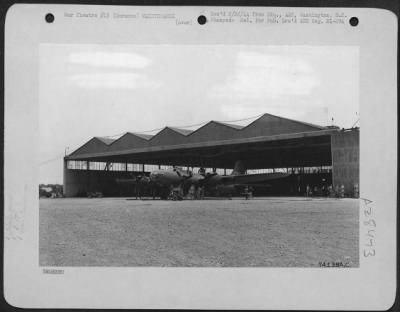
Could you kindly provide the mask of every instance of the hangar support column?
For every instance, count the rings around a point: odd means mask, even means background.
[[[344,186],[344,191],[347,196],[355,196],[355,187],[359,188],[359,128],[349,130],[341,131],[331,135],[332,170],[332,180],[334,188]]]
[[[64,157],[63,162],[63,195],[66,196],[67,196],[67,185],[66,187],[67,181],[66,175],[67,169],[67,161]]]
[[[68,168],[68,160],[64,158],[63,192],[66,197],[86,197],[89,192],[99,192],[106,196],[118,196],[122,195],[127,196],[132,196],[134,193],[134,189],[130,186],[119,185],[116,181],[121,178],[123,179],[130,178],[130,172],[122,170],[114,171],[109,168],[106,170],[90,170],[90,162],[86,162],[86,167],[78,169]]]
[[[87,170],[76,170],[68,169],[67,165],[69,161],[64,158],[64,163],[63,186],[63,192],[66,197],[75,197],[79,195],[88,191],[88,187],[89,171]]]

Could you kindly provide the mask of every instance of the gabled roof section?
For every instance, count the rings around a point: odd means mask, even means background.
[[[269,116],[282,119],[283,120],[285,120],[297,123],[303,125],[315,128],[317,130],[323,130],[327,129],[326,127],[314,124],[292,119],[271,114],[265,113],[260,117]]]
[[[101,141],[107,145],[109,145],[115,141],[115,139],[113,139],[105,137],[94,137],[97,139]]]
[[[129,132],[127,133],[141,138],[146,140],[150,140],[153,136],[154,135],[150,135],[141,133],[135,133]]]
[[[183,128],[168,127],[169,128],[183,135],[188,135],[193,132],[192,130],[182,129]]]
[[[108,140],[104,138],[94,137],[91,139],[79,148],[70,154],[71,155],[87,154],[90,153],[104,152],[108,150],[108,145],[115,141],[110,139]]]
[[[105,137],[95,137],[90,140],[71,154],[76,159],[80,156],[106,152],[113,154],[124,153],[136,149],[147,149],[151,151],[160,147],[165,148],[176,148],[181,145],[200,144],[210,145],[216,142],[242,140],[254,140],[278,137],[291,137],[301,135],[327,135],[326,131],[338,131],[336,127],[330,126],[326,127],[274,115],[270,114],[264,114],[245,127],[238,125],[215,121],[210,121],[194,131],[186,129],[171,127],[165,127],[155,135],[128,132],[116,140]]]
[[[223,140],[232,138],[236,137],[236,133],[241,131],[238,129],[226,124],[214,121],[211,121],[194,131],[189,135],[187,137],[187,142],[203,142],[217,140]]]
[[[241,130],[245,136],[258,136],[263,135],[263,136],[280,134],[305,132],[314,131],[326,130],[327,128],[321,126],[286,118],[269,114],[265,114],[260,117]]]
[[[208,128],[213,128],[213,126],[221,126],[228,129],[238,129],[238,127],[242,127],[241,126],[229,124],[217,121],[212,120],[195,130],[190,133],[194,135],[198,132],[201,132]]]
[[[239,130],[242,130],[240,129],[244,128],[244,126],[232,124],[218,121],[213,121],[218,124],[219,124],[232,128]]]
[[[148,140],[153,136],[139,135],[134,133],[128,132],[127,132],[117,140],[116,140],[110,145],[109,146],[109,150],[112,151],[119,150],[132,149],[130,148],[144,147],[148,146]]]
[[[165,127],[150,139],[149,141],[152,146],[168,145],[172,145],[184,143],[185,141],[186,135],[181,133],[180,131],[175,130],[175,128],[169,127],[167,127],[169,126]]]

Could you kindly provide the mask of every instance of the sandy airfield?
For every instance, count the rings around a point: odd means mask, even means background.
[[[40,266],[153,266],[244,267],[319,267],[321,262],[329,263],[338,262],[353,267],[359,266],[359,240],[358,211],[359,203],[358,199],[298,198],[276,198],[259,199],[207,200],[186,201],[137,200],[122,198],[70,199],[40,199]]]

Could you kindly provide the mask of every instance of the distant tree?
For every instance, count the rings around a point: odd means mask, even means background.
[[[52,194],[55,194],[57,198],[58,197],[63,197],[63,185],[57,184],[39,184],[39,197],[44,197],[48,198],[52,196]]]

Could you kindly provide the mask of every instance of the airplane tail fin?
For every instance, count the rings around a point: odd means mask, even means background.
[[[239,160],[238,159],[235,163],[235,165],[231,175],[242,175],[246,173],[246,169],[244,164],[243,161]]]

